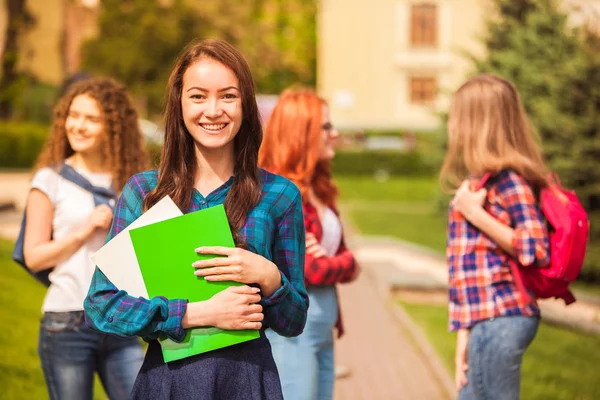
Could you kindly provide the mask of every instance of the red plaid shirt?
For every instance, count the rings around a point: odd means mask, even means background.
[[[334,256],[330,257],[324,256],[316,258],[308,254],[305,255],[305,281],[307,285],[334,285],[338,283],[345,283],[351,281],[356,273],[358,266],[356,261],[351,251],[346,248],[343,233],[339,248]],[[323,228],[316,209],[312,204],[304,202],[303,207],[306,233],[312,233],[316,239],[320,244],[323,234]],[[338,319],[335,326],[338,330],[338,337],[342,336],[344,331],[341,316],[341,312],[338,312]],[[332,210],[337,214],[337,210]]]
[[[322,256],[324,257],[315,258],[307,253],[305,257],[305,283],[312,285],[333,285],[337,283],[344,283],[350,281],[354,275],[357,267],[356,261],[352,253],[346,248],[343,235],[336,254],[331,257]],[[306,233],[312,233],[316,239],[320,244],[323,234],[323,229],[316,208],[309,203],[304,203],[303,208]],[[334,211],[337,216],[337,210]]]
[[[449,330],[454,331],[464,328],[470,328],[478,322],[498,316],[521,315],[539,315],[539,309],[535,300],[527,302],[516,287],[510,268],[510,263],[518,263],[523,266],[534,267],[547,265],[549,261],[549,242],[547,230],[536,198],[531,188],[523,178],[512,170],[503,170],[489,181],[486,201],[484,207],[487,212],[499,221],[515,230],[512,243],[517,257],[512,257],[487,236],[466,220],[459,211],[450,206],[449,215],[447,249],[447,260],[449,268]]]

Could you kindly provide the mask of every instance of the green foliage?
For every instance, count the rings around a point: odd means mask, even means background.
[[[494,0],[500,17],[489,22],[489,32],[485,41],[488,51],[487,58],[476,61],[477,72],[498,74],[512,81],[519,90],[525,107],[542,141],[545,155],[552,170],[558,174],[565,186],[575,190],[590,214],[592,229],[584,273],[587,279],[600,281],[600,171],[596,166],[600,151],[600,46],[598,38],[582,28],[578,30],[571,30],[567,25],[567,18],[553,0],[529,0],[517,2],[509,0]]]
[[[434,173],[435,167],[427,162],[426,158],[422,156],[417,152],[409,152],[405,153],[392,151],[338,151],[333,162],[333,173],[337,175],[351,175],[358,176],[373,175],[379,171],[384,171],[388,174],[394,176],[409,176],[430,175]]]
[[[34,163],[46,140],[49,130],[47,125],[31,123],[4,122],[0,121],[0,153],[0,167],[17,168],[30,168]]]
[[[43,124],[49,124],[51,120],[53,107],[58,97],[58,88],[55,86],[37,82],[33,79],[23,80],[23,86],[18,96],[13,103],[13,120],[33,122]]]
[[[120,0],[106,0],[101,3],[101,9],[98,38],[86,43],[83,49],[84,69],[95,73],[113,76],[125,83],[150,110],[159,110],[166,85],[174,60],[183,47],[194,38],[202,36],[203,27],[208,23],[199,18],[185,2],[176,0],[168,7],[164,6],[158,1],[132,0],[124,2]]]
[[[277,94],[290,85],[297,83],[314,86],[316,67],[316,0],[254,0],[241,2],[237,0],[219,0],[210,2],[195,2],[197,10],[204,20],[209,21],[207,36],[222,38],[235,45],[246,57],[252,70],[259,92]]]
[[[179,52],[192,40],[210,37],[225,39],[238,48],[246,57],[251,67],[259,91],[265,93],[278,93],[286,87],[296,82],[314,86],[316,65],[316,1],[257,0],[242,2],[235,0],[222,0],[207,2],[198,2],[189,0],[156,1],[136,0],[108,0],[102,2],[98,37],[84,45],[84,69],[98,74],[111,75],[126,83],[133,92],[141,105],[145,105],[149,114],[153,115],[160,111],[169,73]]]

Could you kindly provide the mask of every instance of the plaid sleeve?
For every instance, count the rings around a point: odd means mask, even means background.
[[[187,333],[180,325],[187,306],[187,301],[179,299],[169,300],[163,297],[155,297],[150,300],[129,296],[126,291],[120,290],[96,267],[88,293],[84,303],[86,323],[93,329],[103,332],[124,336],[140,336],[147,340],[156,339],[161,335],[165,335],[175,341],[182,341]],[[141,205],[144,193],[141,187],[138,174],[129,180],[125,187],[116,207],[113,222],[107,240],[110,240],[136,219],[141,213]],[[133,203],[135,212],[129,207]]]
[[[356,261],[352,253],[346,248],[343,238],[336,255],[329,257],[325,256],[316,258],[306,253],[305,262],[305,278],[307,282],[313,285],[333,285],[337,283],[343,283],[349,281],[354,274],[357,267]]]
[[[304,283],[305,230],[304,229],[301,197],[299,192],[296,188],[296,193],[294,199],[287,208],[277,225],[276,235],[273,250],[273,261],[279,269],[282,277],[282,286],[272,295],[268,298],[264,298],[261,302],[264,308],[265,324],[279,334],[286,337],[298,336],[303,330],[306,322],[308,305],[308,297]]]
[[[549,242],[548,233],[536,198],[529,184],[519,175],[511,171],[500,179],[498,190],[505,208],[508,212],[513,223],[514,232],[512,243],[519,263],[524,266],[546,266],[549,262]]]

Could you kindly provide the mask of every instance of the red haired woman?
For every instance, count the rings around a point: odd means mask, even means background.
[[[334,143],[338,133],[330,121],[327,103],[309,90],[290,90],[283,93],[273,111],[266,128],[265,139],[259,154],[259,165],[270,171],[284,176],[294,181],[302,193],[306,236],[305,280],[310,302],[306,326],[303,334],[294,338],[283,338],[272,332],[268,333],[280,375],[285,399],[289,400],[306,399],[331,399],[333,395],[334,371],[333,328],[338,327],[338,337],[343,332],[339,311],[336,284],[354,281],[358,272],[358,266],[352,253],[345,247],[341,223],[336,211],[336,199],[338,191],[332,179],[329,162],[335,156]]]

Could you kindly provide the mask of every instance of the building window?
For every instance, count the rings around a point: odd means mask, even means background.
[[[437,6],[433,4],[413,4],[411,7],[411,47],[435,47],[437,44]]]
[[[435,102],[436,98],[437,90],[437,82],[435,77],[410,77],[410,100],[411,104],[426,105],[431,105]]]

